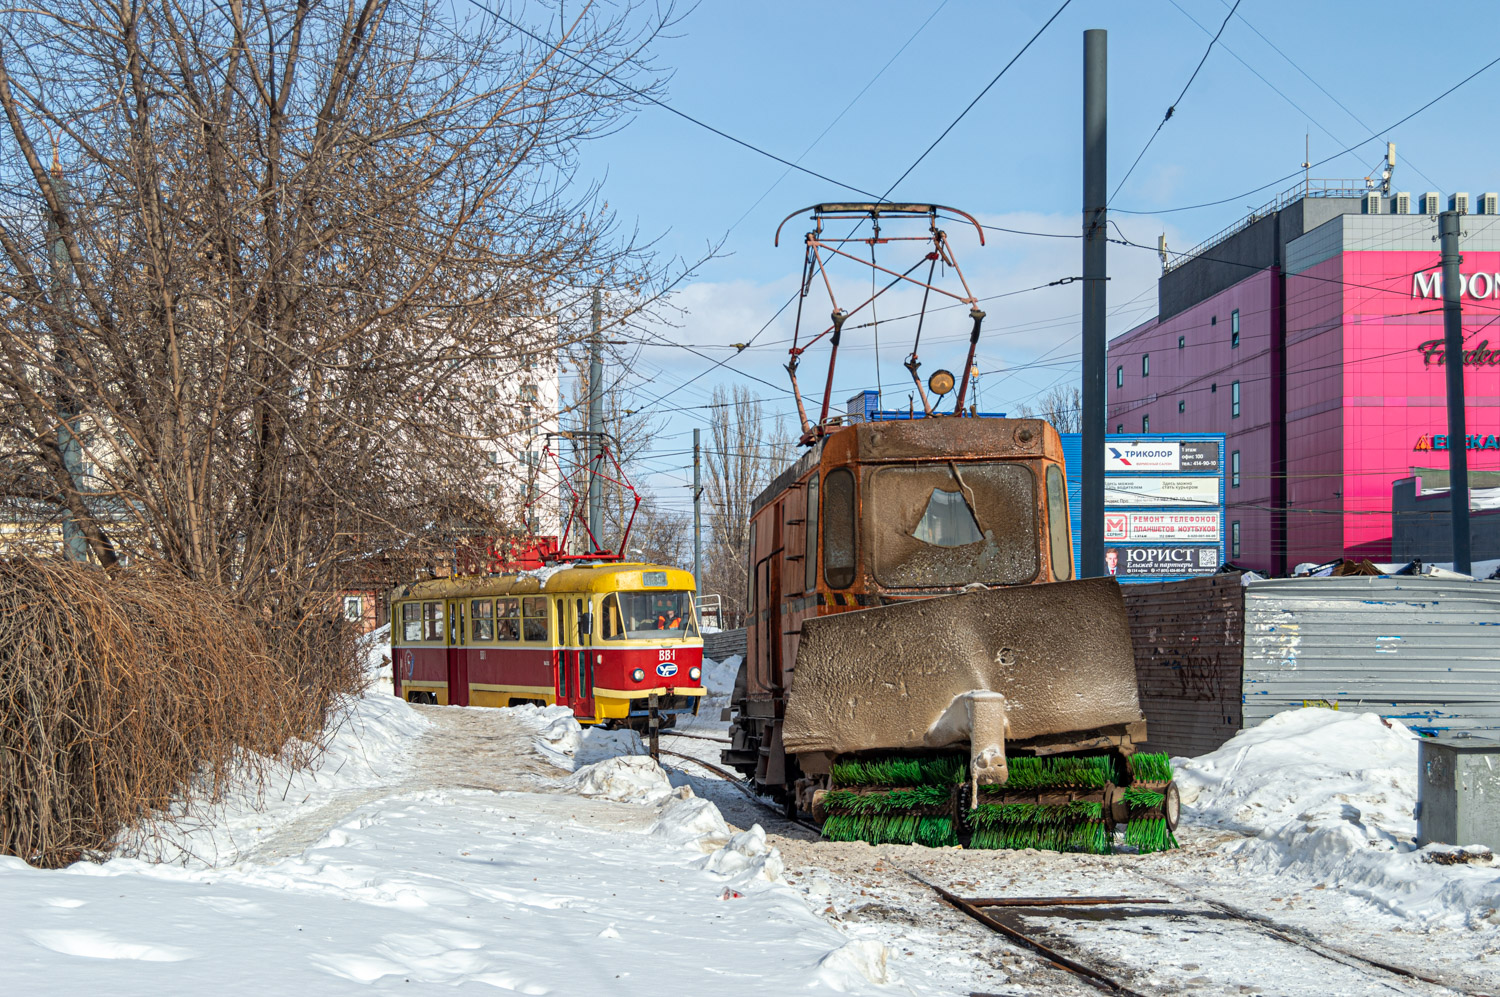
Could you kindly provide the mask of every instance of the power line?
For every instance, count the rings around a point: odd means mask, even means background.
[[[950,0],[942,0],[939,4],[874,75],[865,84],[824,129],[808,145],[798,157],[799,163],[842,119],[896,60],[948,4]],[[730,227],[726,234],[738,226],[785,178],[792,171],[788,169],[782,173]]]
[[[868,196],[876,196],[862,188],[833,178],[803,166],[738,137],[668,104],[653,95],[634,87],[609,73],[600,70],[587,60],[567,51],[499,13],[479,0],[468,0],[471,4],[503,23],[536,41],[553,49],[597,75],[601,80],[608,80],[635,95],[697,126],[760,155],[838,187]]]
[[[1167,121],[1172,117],[1205,63],[1214,46],[1218,41],[1233,14],[1242,0],[1235,0],[1234,4],[1209,43],[1196,67],[1179,94],[1178,98],[1168,107],[1163,117],[1134,161],[1111,195],[1105,207],[1108,207],[1124,185],[1149,149]]]
[[[1031,37],[1022,47],[943,131],[890,186],[880,199],[882,200],[918,166],[1003,76],[1070,4],[1072,0],[1065,0],[1053,14]]]
[[[1500,62],[1498,56],[1410,113],[1385,128],[1377,130],[1362,140],[1314,163],[1309,167],[1319,167],[1352,151],[1383,134],[1390,132],[1433,106]],[[1126,214],[1159,215],[1193,210],[1241,201],[1245,198],[1285,182],[1298,176],[1302,171],[1298,170],[1240,194],[1213,201],[1171,208],[1149,210],[1117,208],[1112,210]]]
[[[979,101],[1006,73],[1072,1],[1065,1],[1042,26],[949,125],[876,200],[884,201],[900,182],[908,176]],[[798,290],[782,304],[766,323],[746,342],[752,345],[797,298],[801,292],[800,284]],[[709,367],[684,383],[690,383],[727,364],[729,357],[714,360]],[[658,396],[645,404],[650,405],[667,397],[670,391]],[[753,375],[745,375],[763,383],[770,383]],[[744,373],[734,368],[728,368],[738,373]],[[477,4],[478,0],[469,0]]]
[[[1243,23],[1294,69],[1312,84],[1317,89],[1331,100],[1351,118],[1360,127],[1368,129],[1369,127],[1363,120],[1341,101],[1324,87],[1294,60],[1281,49],[1270,39],[1258,29],[1243,15],[1236,15],[1239,19]],[[1412,168],[1415,172],[1429,183],[1433,188],[1440,186],[1428,176],[1407,157],[1403,153],[1403,161]],[[1384,138],[1384,133],[1376,133],[1377,137]],[[1169,0],[1177,7],[1176,0]],[[1219,1],[1227,4],[1227,0]],[[1329,131],[1324,127],[1325,132]],[[1183,9],[1179,6],[1179,10]]]

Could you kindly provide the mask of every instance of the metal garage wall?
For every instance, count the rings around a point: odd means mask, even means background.
[[[1147,749],[1191,757],[1216,749],[1241,728],[1242,660],[1244,593],[1240,573],[1226,573],[1192,580],[1122,586],[1131,628],[1141,706],[1147,718]]]
[[[1377,712],[1424,733],[1458,730],[1500,729],[1500,582],[1443,580],[1426,577],[1357,577],[1257,580],[1246,587],[1243,673],[1244,725],[1254,726],[1277,712],[1306,705],[1336,705],[1339,709]]]

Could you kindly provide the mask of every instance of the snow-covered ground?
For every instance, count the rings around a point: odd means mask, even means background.
[[[0,857],[0,946],[6,993],[332,993],[459,986],[535,994],[763,994],[841,992],[868,994],[1091,994],[1096,992],[945,906],[909,872],[968,896],[1110,894],[1167,898],[1169,907],[1084,917],[1022,911],[1014,922],[1149,993],[1309,994],[1449,993],[1293,945],[1224,910],[1239,910],[1337,948],[1438,976],[1470,993],[1493,992],[1500,970],[1500,867],[1485,853],[1413,846],[1417,742],[1407,730],[1373,716],[1307,709],[1281,715],[1201,758],[1175,760],[1186,803],[1180,851],[1144,856],[972,851],[822,842],[694,763],[672,755],[658,768],[634,733],[583,729],[560,707],[487,710],[404,705],[379,684],[344,705],[320,763],[305,772],[273,767],[265,788],[135,840],[113,861],[46,872]],[[726,731],[715,704],[662,739],[664,748],[716,764]],[[726,699],[739,661],[704,664],[710,697]],[[371,672],[383,662],[380,634],[369,640]]]
[[[1196,759],[1174,760],[1189,819],[1195,827],[1240,831],[1250,836],[1221,849],[1237,871],[1303,879],[1371,902],[1419,926],[1472,927],[1476,930],[1500,928],[1500,867],[1487,849],[1434,845],[1415,848],[1419,739],[1398,722],[1377,716],[1309,708],[1280,714],[1258,726],[1241,732],[1215,752]]]
[[[668,985],[676,993],[890,992],[894,977],[881,944],[849,938],[817,914],[781,878],[781,858],[759,827],[731,831],[712,804],[674,787],[630,733],[584,732],[559,708],[510,710],[416,709],[378,691],[349,703],[322,763],[313,771],[291,774],[277,799],[251,792],[221,807],[222,826],[193,824],[174,830],[161,862],[125,857],[48,872],[0,857],[0,949],[7,993],[359,993],[369,987],[470,987],[535,994],[655,994]]]

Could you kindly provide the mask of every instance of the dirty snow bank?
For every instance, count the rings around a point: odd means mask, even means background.
[[[1195,759],[1173,759],[1187,822],[1239,831],[1254,836],[1228,846],[1224,851],[1242,871],[1308,877],[1425,924],[1464,922],[1473,928],[1500,925],[1500,867],[1491,856],[1455,865],[1435,864],[1435,856],[1451,857],[1457,850],[1440,844],[1416,850],[1417,738],[1399,723],[1378,716],[1309,708],[1284,712],[1233,737],[1216,751]]]
[[[281,828],[345,793],[398,783],[408,770],[412,747],[432,724],[403,701],[377,690],[357,697],[344,697],[335,705],[320,755],[306,768],[294,768],[283,760],[257,759],[265,775],[259,786],[249,778],[218,804],[195,804],[192,808],[174,807],[161,822],[127,833],[117,851],[123,856],[196,867],[211,867],[233,862]]]
[[[741,655],[732,655],[721,662],[705,657],[702,661],[702,683],[705,688],[707,699],[727,701],[732,694],[739,667],[743,660]]]
[[[563,784],[565,788],[582,796],[608,799],[616,802],[637,803],[652,806],[662,803],[672,794],[672,786],[665,771],[651,757],[633,755],[612,757],[580,768]]]
[[[533,748],[548,762],[568,772],[617,756],[646,754],[646,750],[638,734],[631,730],[607,730],[597,726],[582,728],[569,708],[555,705],[544,707],[522,705],[499,709],[532,735]]]

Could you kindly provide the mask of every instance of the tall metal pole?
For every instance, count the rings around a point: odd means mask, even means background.
[[[693,503],[694,525],[694,578],[701,594],[702,545],[701,540],[701,511],[700,502],[702,493],[701,482],[700,447],[700,430],[694,427],[693,436]]]
[[[1104,576],[1104,438],[1107,421],[1105,387],[1106,346],[1105,331],[1106,284],[1107,122],[1107,31],[1093,28],[1084,32],[1083,124],[1083,232],[1081,522],[1081,576]]]
[[[1466,574],[1471,572],[1471,554],[1465,406],[1463,379],[1463,345],[1460,267],[1462,260],[1459,250],[1460,213],[1447,210],[1439,214],[1439,227],[1443,289],[1444,343],[1448,421],[1448,441],[1454,570]]]
[[[592,299],[592,325],[590,349],[588,412],[588,451],[590,475],[588,493],[588,521],[590,531],[597,540],[601,537],[603,516],[602,480],[598,473],[603,467],[595,467],[595,459],[601,455],[603,440],[602,382],[602,311],[600,291],[596,287]],[[627,552],[619,551],[622,558]]]

